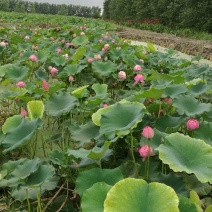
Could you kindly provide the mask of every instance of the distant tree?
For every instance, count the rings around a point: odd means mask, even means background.
[[[68,8],[66,4],[61,4],[63,5],[58,5],[59,11],[58,9],[58,14],[61,15],[68,15]]]
[[[0,3],[0,10],[3,11],[9,11],[9,0],[1,0]]]

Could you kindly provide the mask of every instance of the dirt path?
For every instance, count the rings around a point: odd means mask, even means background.
[[[125,28],[121,31],[117,31],[116,34],[120,37],[128,39],[146,42],[150,42],[157,45],[168,48],[171,48],[184,53],[195,56],[197,55],[201,55],[204,59],[211,60],[212,62],[212,42],[208,40],[198,40],[179,37],[173,35],[162,33],[151,32],[149,31],[130,28]]]

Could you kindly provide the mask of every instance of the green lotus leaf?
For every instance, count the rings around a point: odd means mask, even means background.
[[[152,43],[148,42],[147,45],[147,50],[151,52],[155,52],[156,50],[156,49],[153,45]]]
[[[197,78],[193,79],[189,81],[185,82],[185,83],[188,88],[192,88],[193,86],[198,84],[202,82],[202,79],[200,78]]]
[[[202,183],[197,179],[195,175],[184,175],[184,181],[186,185],[189,190],[193,190],[197,192],[198,194],[198,195],[202,196],[207,195],[212,191],[212,185],[211,185],[207,183]]]
[[[34,72],[36,77],[41,80],[48,80],[48,76],[47,72],[45,72],[40,69]]]
[[[15,87],[11,87],[11,88],[5,91],[5,95],[6,95],[8,99],[10,99],[22,97],[27,93],[27,90],[25,88]]]
[[[12,64],[4,64],[6,65],[1,65],[0,68],[0,77],[4,77],[5,75],[6,72],[7,74],[7,71],[13,69],[14,65]]]
[[[16,169],[17,166],[25,163],[25,161],[29,160],[25,158],[21,158],[21,159],[14,161],[12,161],[10,160],[2,165],[2,170],[6,170],[7,171],[7,175],[8,177],[11,173],[12,172]]]
[[[190,198],[189,198],[192,203],[194,203],[198,212],[203,212],[202,208],[201,207],[202,203],[198,195],[195,191],[191,190],[190,193]]]
[[[205,112],[210,111],[212,107],[211,104],[202,103],[197,100],[192,96],[184,95],[185,96],[180,96],[173,100],[173,106],[176,107],[177,111],[180,115],[186,114],[187,116],[194,117],[195,115],[199,115]]]
[[[28,121],[27,119],[23,119],[23,120],[20,125],[10,132],[8,132],[1,144],[2,145],[4,149],[3,153],[6,153],[17,148],[19,148],[24,145],[28,143],[28,142],[32,137],[34,133],[39,126],[40,124],[40,120],[38,120]]]
[[[187,88],[184,84],[174,84],[172,85],[165,88],[167,89],[165,89],[163,94],[162,97],[168,97],[166,96],[173,98],[177,97],[178,95],[186,93],[188,89]]]
[[[141,93],[137,93],[135,94],[136,98],[152,98],[157,99],[161,98],[162,94],[164,90],[165,89],[157,89],[152,87],[148,90],[142,91]]]
[[[99,147],[95,146],[89,153],[87,157],[94,160],[99,160],[103,158],[106,152],[108,154],[106,155],[111,155],[112,151],[112,150],[109,149],[109,147],[111,144],[111,142],[109,141],[105,141],[104,145],[101,147]]]
[[[14,65],[13,66],[9,66],[5,74],[6,78],[11,79],[9,80],[19,81],[23,80],[26,76],[28,72],[28,68],[24,66],[20,66]]]
[[[13,130],[20,125],[23,120],[23,119],[24,118],[19,115],[14,115],[14,116],[7,118],[5,122],[2,127],[2,132],[5,134]]]
[[[46,192],[44,191],[50,191],[56,188],[58,180],[58,178],[56,177],[50,177],[52,178],[48,178],[48,180],[44,181],[41,186],[37,187],[38,186],[30,186],[24,185],[19,187],[12,190],[11,195],[14,199],[22,202],[23,201],[27,199],[26,192],[28,192],[28,198],[34,200],[38,199],[37,198],[37,193],[40,197],[41,196]]]
[[[42,189],[42,185],[44,182],[48,182],[50,178],[51,179],[55,174],[55,171],[53,167],[54,166],[52,166],[48,164],[44,165],[40,165],[39,167],[34,173],[30,174],[30,175],[27,180],[26,183],[27,186],[36,187],[40,187],[40,185]],[[54,189],[53,187],[52,189]],[[55,186],[56,188],[56,185]]]
[[[44,62],[48,59],[49,55],[49,53],[47,51],[43,50],[39,50],[37,54],[38,59],[40,62]]]
[[[64,66],[66,63],[67,62],[63,56],[56,56],[51,58],[51,62],[55,64],[57,66]]]
[[[169,86],[171,86],[169,85],[173,82],[172,81],[168,81],[161,79],[157,80],[155,80],[151,82],[153,87],[156,89],[163,89]]]
[[[185,183],[183,177],[178,175],[175,173],[170,173],[166,175],[164,174],[159,173],[158,177],[157,175],[157,179],[156,181],[161,183],[165,183],[164,184],[173,188],[177,194],[182,194],[180,195],[187,196],[188,198],[189,191],[186,184]]]
[[[52,94],[53,94],[58,91],[62,89],[60,88],[64,88],[66,86],[65,82],[60,81],[56,81],[58,82],[53,82],[55,83],[51,84],[51,86],[48,92],[50,96]]]
[[[104,202],[106,198],[106,196],[108,192],[111,188],[112,186],[107,184],[104,182],[97,182],[90,188],[84,191],[82,198],[81,203],[82,212],[102,212],[104,209]]]
[[[202,64],[201,66],[194,66],[190,69],[188,73],[191,77],[196,78],[200,77],[201,75],[206,74],[211,72],[211,68],[206,64]]]
[[[212,162],[211,164],[212,156],[212,147],[208,145],[203,141],[192,138],[179,133],[173,133],[165,138],[166,142],[160,145],[156,150],[160,151],[159,152],[159,157],[163,162],[164,164],[168,164],[170,168],[177,172],[185,172],[189,174],[194,173],[200,182],[204,183],[205,182],[212,182]]]
[[[87,157],[89,153],[91,151],[83,148],[79,148],[81,149],[75,150],[69,149],[67,152],[69,156],[74,156],[76,158],[87,158]]]
[[[185,197],[181,195],[178,195],[179,200],[180,202],[179,201],[179,206],[180,212],[198,212],[198,211],[195,205],[192,201]]]
[[[33,173],[38,170],[39,166],[41,162],[38,158],[36,158],[32,160],[28,160],[24,161],[24,163],[17,166],[13,172],[12,171],[11,175],[16,177],[20,179],[25,179]]]
[[[81,158],[85,159],[87,158],[98,161],[104,158],[105,155],[107,157],[111,155],[112,151],[113,150],[109,150],[109,147],[111,143],[110,141],[105,141],[104,145],[101,147],[96,147],[98,146],[93,147],[93,149],[88,150],[81,148],[77,150],[71,150],[71,149],[67,151],[68,155],[70,156],[74,156],[76,158]]]
[[[151,70],[150,72],[151,76],[147,77],[148,82],[149,81],[154,80],[159,80],[172,81],[173,80],[172,77],[166,74],[162,74],[154,70]],[[158,58],[157,60],[157,65],[158,63]]]
[[[205,212],[212,212],[212,205],[210,205],[206,208]]]
[[[72,40],[73,45],[76,46],[81,46],[87,44],[88,40],[88,37],[86,36],[78,36]]]
[[[120,57],[121,59],[121,57],[123,54],[123,50],[119,49],[120,50],[115,49],[111,49],[109,53],[110,55],[111,60],[114,61],[118,60]]]
[[[54,116],[60,116],[69,112],[77,105],[78,105],[78,101],[75,97],[70,95],[69,93],[66,93],[62,92],[64,93],[55,94],[51,95],[48,102],[46,103],[46,107],[48,111],[49,115]]]
[[[95,73],[99,76],[101,77],[105,77],[109,76],[117,70],[117,65],[114,63],[110,61],[105,62],[99,61],[94,61],[92,64],[92,68],[94,72]]]
[[[101,126],[100,127],[100,133],[103,134],[107,135],[111,138],[115,137],[115,134],[119,135],[117,136],[125,135],[129,134],[130,130],[138,126],[136,125],[141,122],[144,115],[147,113],[145,109],[138,104],[133,103],[129,104],[125,104],[117,103],[113,108],[113,109],[103,114],[102,115],[100,122]]]
[[[145,181],[141,179],[127,178],[120,181],[113,186],[109,191],[107,195],[106,199],[104,203],[104,212],[127,212],[131,211],[136,212],[151,212],[155,211],[160,212],[179,212],[178,206],[179,202],[177,195],[172,188],[163,184],[155,182],[149,184]]]
[[[207,84],[203,83],[199,82],[201,83],[196,84],[198,85],[193,85],[191,89],[190,88],[189,93],[195,96],[198,96],[206,92],[210,89],[211,89],[211,86]]]
[[[91,142],[92,139],[98,139],[99,135],[100,137],[99,131],[99,127],[97,126],[92,122],[88,122],[84,125],[80,125],[78,129],[73,131],[73,133],[71,130],[71,136],[73,140],[81,142],[80,143],[80,145],[83,145],[84,143]]]
[[[27,107],[30,120],[34,120],[39,118],[42,119],[44,111],[44,106],[43,101],[42,101],[34,100],[36,101],[31,101],[27,103]]]
[[[85,191],[87,189],[88,189],[93,186],[93,184],[97,183],[98,182],[104,182],[109,185],[113,185],[118,182],[118,181],[123,179],[123,176],[119,168],[113,169],[108,169],[92,168],[92,169],[82,172],[81,171],[76,181],[76,189],[77,193],[81,196]]]
[[[69,77],[69,75],[74,75],[80,73],[83,69],[87,67],[86,65],[72,64],[65,66],[62,72],[62,73],[66,73]]]
[[[206,143],[212,146],[212,123],[210,122],[203,121],[205,122],[201,122],[199,128],[192,133],[194,133],[194,137],[198,139],[204,140]]]
[[[87,92],[87,87],[89,87],[89,85],[85,85],[85,86],[80,87],[74,90],[74,92],[73,90],[71,94],[78,98],[82,98],[86,96],[87,96],[88,90]]]
[[[98,98],[102,98],[102,99],[106,97],[107,97],[107,89],[108,85],[104,84],[94,84],[93,83],[92,88],[95,92],[96,94],[95,98],[98,97]]]
[[[81,47],[77,49],[75,53],[71,58],[73,61],[77,63],[85,54],[87,49],[85,46],[81,46]]]
[[[115,105],[111,105],[109,106],[104,108],[100,108],[97,112],[92,115],[92,120],[95,125],[99,126],[102,124],[100,122],[102,115],[103,114],[111,110],[115,107]]]
[[[155,128],[156,128],[161,131],[165,132],[167,129],[172,128],[176,128],[180,126],[184,121],[185,123],[185,118],[181,117],[182,116],[178,117],[173,117],[169,115],[164,115],[166,116],[159,117],[156,122],[155,124]]]

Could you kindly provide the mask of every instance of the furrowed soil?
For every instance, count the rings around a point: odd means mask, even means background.
[[[201,56],[205,59],[212,61],[212,41],[208,40],[199,40],[187,38],[178,37],[174,35],[162,33],[158,33],[149,31],[130,28],[126,27],[116,32],[116,36],[117,35],[122,38],[139,41],[146,42],[150,42],[157,45],[167,48],[173,49],[189,55],[197,56],[197,55]]]

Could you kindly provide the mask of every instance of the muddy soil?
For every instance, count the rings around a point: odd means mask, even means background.
[[[149,31],[130,28],[124,28],[120,30],[122,31],[117,31],[116,33],[119,37],[127,39],[135,40],[145,42],[150,42],[157,45],[167,48],[169,48],[191,55],[195,56],[198,55],[202,56],[204,59],[211,60],[212,62],[212,41],[206,40],[199,40],[186,38],[178,37],[174,35],[162,33],[151,32]]]

